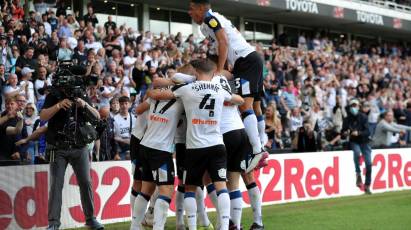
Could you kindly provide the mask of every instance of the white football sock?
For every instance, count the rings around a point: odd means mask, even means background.
[[[252,109],[251,111],[243,113],[243,114],[247,114],[249,115],[244,115],[243,124],[244,122],[245,130],[246,132],[253,149],[253,153],[255,154],[260,153],[262,148],[258,130],[258,124],[257,119]]]
[[[260,225],[263,225],[262,220],[261,205],[262,207],[261,195],[260,191],[258,187],[255,183],[252,183],[247,186],[248,193],[250,200],[251,205],[253,212],[253,216],[254,222]]]
[[[134,207],[135,200],[138,194],[138,192],[133,189],[132,188],[130,195],[130,204],[131,212],[131,216],[133,215]]]
[[[229,193],[230,199],[230,209],[231,209],[230,213],[231,219],[236,226],[237,224],[237,229],[240,230],[241,225],[242,205],[243,200],[242,199],[242,195],[240,190],[236,190]]]
[[[266,146],[264,145],[267,144],[268,140],[267,133],[266,135],[265,128],[266,126],[264,118],[261,114],[260,116],[257,116],[258,126],[258,130],[261,143],[262,146]]]
[[[167,218],[168,210],[171,202],[171,198],[161,195],[159,195],[159,196],[155,203],[154,210],[154,217],[153,230],[162,230],[164,229]]]
[[[150,200],[150,197],[144,194],[140,193],[136,198],[134,206],[134,208],[131,226],[130,229],[133,230],[139,230],[140,228],[141,223],[144,217],[144,214],[146,211],[148,203],[148,200]]]
[[[195,193],[193,192],[186,192],[185,194],[184,203],[184,207],[187,219],[187,222],[189,230],[196,230],[197,228],[197,221],[196,214],[197,210],[195,197]]]
[[[218,192],[218,206],[219,214],[220,230],[227,230],[229,229],[230,211],[230,200],[229,195],[227,189],[223,189]]]
[[[199,187],[197,187],[196,195],[197,213],[199,224],[201,226],[209,226],[210,222],[208,218],[204,201],[204,191]]]
[[[177,226],[182,225],[184,225],[184,187],[180,186],[179,185],[175,196],[176,214],[176,224]]]
[[[208,192],[208,196],[212,202],[216,210],[217,217],[218,215],[219,217],[218,200],[217,195],[214,184],[210,184],[206,186],[207,192]],[[216,228],[219,229],[219,227],[220,223],[219,218],[217,218]]]

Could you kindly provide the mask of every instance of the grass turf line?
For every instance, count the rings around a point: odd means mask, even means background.
[[[263,219],[266,230],[278,229],[291,230],[324,230],[340,229],[349,230],[353,229],[370,230],[411,230],[411,190],[374,194],[370,196],[366,195],[301,202],[297,202],[267,206],[263,206]],[[252,210],[246,207],[243,211],[242,221],[244,229],[248,229],[253,220]],[[104,229],[115,230],[128,230],[130,226],[129,222],[106,225]],[[175,217],[168,218],[166,230],[175,230]],[[216,216],[214,212],[209,214],[211,220],[214,224]],[[87,228],[78,228],[82,230]]]

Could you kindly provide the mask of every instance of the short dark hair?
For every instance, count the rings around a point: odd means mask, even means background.
[[[126,96],[121,96],[119,99],[119,103],[126,102],[130,102],[130,98]]]
[[[191,65],[198,71],[204,73],[210,73],[214,71],[216,67],[216,63],[209,59],[198,59],[190,62]]]
[[[199,4],[210,4],[210,1],[208,0],[191,0],[192,3]]]

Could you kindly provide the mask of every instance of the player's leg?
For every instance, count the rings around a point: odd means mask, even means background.
[[[209,152],[203,149],[187,149],[186,152],[185,161],[184,159],[185,164],[184,181],[185,187],[184,206],[184,210],[186,214],[187,219],[187,223],[189,230],[197,229],[197,208],[196,195],[197,187],[202,185],[202,177],[205,173],[208,161],[208,156]]]
[[[228,230],[229,226],[230,212],[230,200],[228,192],[226,185],[227,173],[227,156],[226,151],[224,145],[217,145],[219,146],[214,146],[209,149],[209,161],[207,167],[210,177],[215,187],[217,195],[217,207],[219,215],[219,222],[220,224],[219,229],[224,230]]]
[[[255,184],[254,173],[252,172],[248,173],[242,173],[241,175],[246,186],[250,201],[251,206],[253,211],[253,223],[250,229],[251,230],[260,230],[264,229],[264,226],[262,220],[262,206],[261,193],[256,183]]]
[[[154,173],[155,178],[154,179],[158,187],[159,194],[154,207],[154,217],[153,230],[163,230],[167,219],[168,210],[170,205],[174,190],[174,178],[175,176],[173,159],[171,154],[167,152],[161,151],[152,151],[151,157],[152,156],[150,164],[152,166],[151,169]]]
[[[139,146],[140,140],[138,139],[133,135],[132,134],[130,141],[130,153],[132,166],[133,184],[131,189],[130,198],[131,213],[132,211],[133,213],[135,200],[139,192],[141,192],[141,182],[142,184],[141,177],[141,172],[139,152]]]
[[[147,150],[144,146],[140,146],[141,167],[142,169],[142,183],[141,192],[137,196],[134,203],[132,220],[130,228],[132,230],[139,230],[142,228],[141,223],[144,217],[148,204],[156,186],[155,187],[153,176],[151,172],[148,156]]]
[[[236,229],[240,230],[241,226],[242,206],[243,201],[241,192],[239,188],[239,184],[240,172],[228,172],[227,188],[228,188],[230,200],[230,220],[232,221],[232,225],[230,222],[230,229]]]
[[[258,124],[258,130],[261,143],[261,144],[263,148],[267,143],[268,141],[268,137],[265,131],[265,120],[262,112],[261,105],[261,98],[259,94],[258,96],[254,98],[253,109],[255,112]]]
[[[231,219],[230,224],[230,229],[240,229],[241,227],[242,203],[243,203],[241,191],[239,189],[239,181],[241,172],[245,171],[244,159],[246,155],[252,152],[252,148],[250,144],[246,133],[244,129],[240,129],[236,130],[233,130],[223,134],[223,138],[227,153],[227,168],[228,174],[227,187],[229,191],[230,199],[230,215]]]
[[[185,190],[183,181],[184,167],[185,150],[186,150],[185,144],[178,143],[177,145],[176,143],[176,156],[175,154],[177,173],[178,181],[178,185],[177,190],[175,195],[176,215],[176,229],[179,230],[185,230],[184,217],[184,198]]]
[[[205,199],[204,192],[204,186],[198,186],[196,192],[196,196],[197,210],[197,214],[198,224],[200,229],[212,229],[213,227],[208,217],[204,200]]]

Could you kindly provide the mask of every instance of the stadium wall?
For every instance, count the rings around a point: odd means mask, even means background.
[[[257,183],[261,190],[264,205],[346,196],[351,196],[364,194],[355,185],[355,177],[352,151],[341,151],[339,152],[324,152],[293,154],[271,155],[267,167],[255,172]],[[48,165],[18,166],[0,167],[0,229],[35,229],[47,226],[47,210],[49,179]],[[126,161],[112,161],[110,162],[93,162],[91,173],[92,177],[95,203],[95,213],[105,224],[130,220],[129,190],[131,185],[130,162]],[[373,180],[372,189],[374,193],[407,189],[411,189],[411,149],[386,149],[382,150],[373,150]],[[63,228],[83,227],[84,219],[81,209],[78,187],[72,168],[68,167],[65,178],[65,183],[63,192],[62,223]],[[249,207],[249,200],[244,184],[242,186],[244,205]],[[212,209],[211,201],[206,200],[207,207]],[[170,214],[172,214],[175,207],[174,201],[171,206]]]

